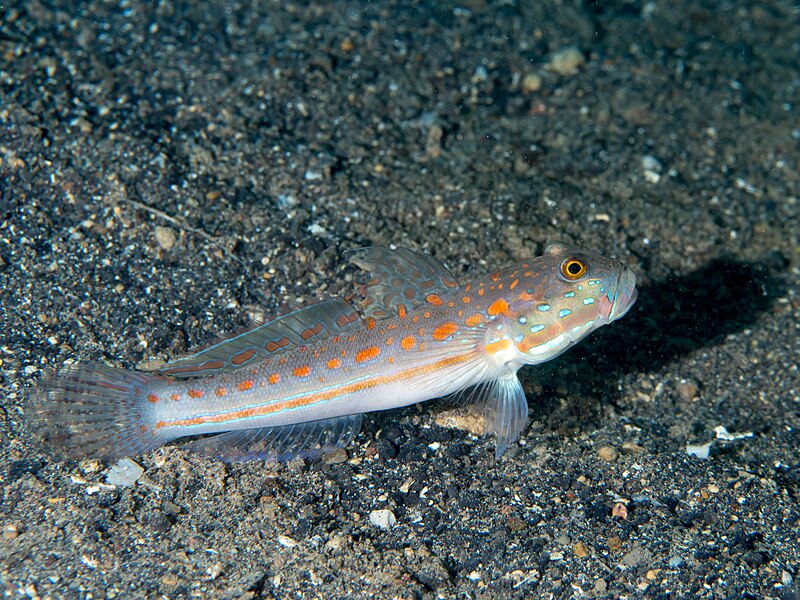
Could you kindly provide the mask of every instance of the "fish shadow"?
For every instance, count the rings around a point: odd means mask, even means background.
[[[602,329],[561,357],[538,368],[533,378],[541,384],[541,390],[531,407],[534,418],[551,410],[560,411],[554,404],[566,389],[568,394],[613,400],[619,393],[617,384],[624,375],[635,372],[655,372],[672,362],[699,349],[716,345],[730,335],[741,332],[755,324],[760,314],[768,310],[785,291],[785,283],[778,272],[787,270],[786,261],[781,257],[772,256],[760,263],[746,263],[725,257],[714,259],[703,267],[686,275],[669,277],[640,287],[637,302],[622,320]]]

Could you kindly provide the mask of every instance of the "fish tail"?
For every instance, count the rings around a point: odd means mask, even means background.
[[[25,412],[28,429],[45,443],[57,457],[67,459],[94,458],[113,459],[145,453],[168,441],[148,427],[147,413],[148,407],[147,396],[159,381],[156,376],[98,364],[78,364],[65,366],[44,376],[29,397]]]

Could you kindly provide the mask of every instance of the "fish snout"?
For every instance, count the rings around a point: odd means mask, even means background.
[[[636,278],[635,273],[630,269],[624,266],[623,271],[618,280],[616,292],[610,314],[607,321],[611,322],[623,317],[628,312],[635,302],[638,296],[638,291],[636,287]]]

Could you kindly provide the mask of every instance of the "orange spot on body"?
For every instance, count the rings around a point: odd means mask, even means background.
[[[251,380],[245,380],[237,384],[237,389],[240,391],[245,391],[249,390],[254,386],[254,382]]]
[[[517,286],[519,283],[519,279],[514,279],[510,285],[509,288],[510,290],[514,290]]]
[[[411,350],[416,347],[417,341],[414,336],[405,336],[401,341],[401,348],[407,351]]]
[[[487,312],[490,316],[505,315],[509,308],[509,304],[504,298],[500,298],[496,300],[488,307]]]
[[[190,389],[186,392],[191,398],[195,398],[196,399],[201,398],[204,396],[204,392],[202,390],[196,389]]]
[[[223,397],[227,395],[228,391],[225,387],[219,387],[215,389],[215,393],[217,397]]]
[[[398,316],[402,319],[406,318],[407,314],[407,310],[404,304],[399,304],[397,309],[398,311]]]
[[[355,358],[356,362],[361,363],[366,362],[375,358],[379,355],[381,351],[379,347],[375,346],[371,346],[360,351],[356,353],[356,357]]]
[[[328,369],[335,369],[339,368],[343,364],[341,360],[337,358],[334,358],[327,361],[326,365]]]
[[[425,299],[428,303],[434,306],[440,306],[444,303],[443,302],[440,296],[436,294],[428,294]]]
[[[457,332],[459,328],[457,324],[452,322],[446,322],[433,330],[432,335],[433,339],[438,341],[442,341],[447,339],[453,335]]]
[[[479,288],[477,293],[478,293],[479,296],[484,296],[485,292],[484,288],[482,287],[480,288]]]
[[[462,300],[464,304],[468,304],[472,301],[471,297],[467,296],[463,296]]]
[[[295,377],[306,377],[310,374],[311,370],[310,366],[305,365],[295,368],[292,372]]]
[[[474,327],[483,323],[484,319],[483,315],[480,313],[474,313],[470,315],[465,319],[465,324],[469,327]]]
[[[376,324],[376,319],[372,317],[367,317],[366,322],[367,329],[371,329],[370,330],[374,328]]]
[[[267,380],[270,384],[274,385],[280,382],[281,377],[279,373],[274,373],[269,375]]]
[[[172,393],[170,397],[172,401],[179,401],[180,399],[180,394],[176,393]]]
[[[147,397],[148,401],[152,403],[157,403],[161,400],[160,399],[156,394],[150,393]]]
[[[494,273],[492,274],[491,274],[490,278],[493,282],[497,282],[499,278],[499,273]]]
[[[394,339],[392,336],[385,338],[385,344],[388,346],[392,345],[394,343]]]

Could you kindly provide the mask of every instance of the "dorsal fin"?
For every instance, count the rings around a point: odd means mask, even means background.
[[[359,249],[353,252],[351,259],[354,263],[371,274],[372,279],[367,283],[365,297],[360,306],[366,317],[381,319],[415,308],[429,302],[439,294],[451,292],[460,286],[443,264],[429,255],[416,253],[406,248],[393,249],[376,246]]]
[[[222,340],[189,355],[169,362],[158,369],[160,374],[178,378],[203,376],[223,370],[237,369],[268,358],[289,348],[308,344],[322,337],[339,334],[355,327],[360,323],[360,317],[354,308],[343,299],[334,298],[307,306]]]

